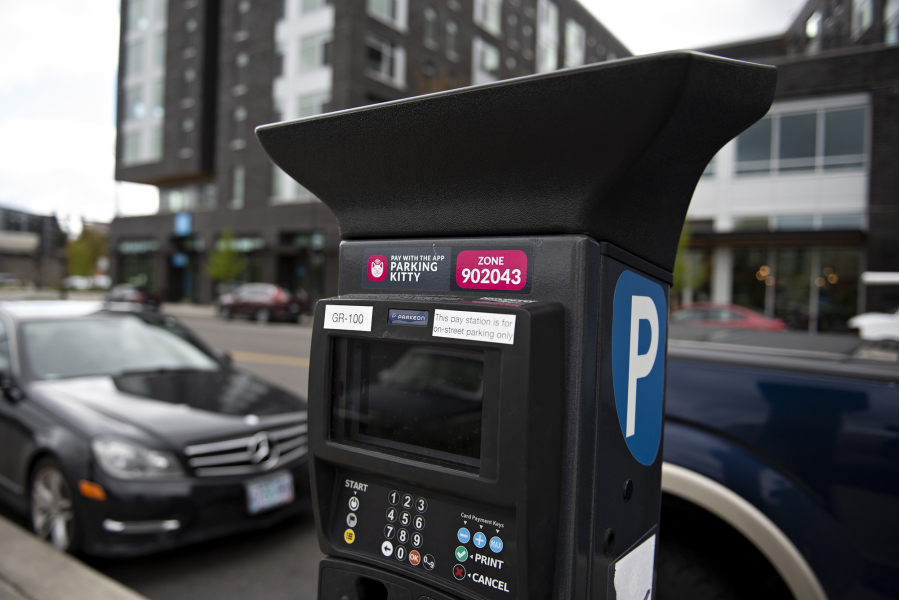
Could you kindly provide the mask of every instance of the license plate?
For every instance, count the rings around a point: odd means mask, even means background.
[[[248,482],[247,488],[248,513],[254,514],[293,502],[295,497],[292,473],[285,473],[278,476],[260,481]]]

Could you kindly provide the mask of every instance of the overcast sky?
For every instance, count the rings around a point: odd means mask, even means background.
[[[0,0],[0,170],[0,205],[43,214],[54,213],[74,224],[81,216],[89,220],[111,220],[117,201],[120,214],[143,214],[156,212],[158,198],[155,188],[126,183],[116,185],[113,180],[115,127],[114,122],[115,82],[117,59],[119,0]],[[581,0],[595,16],[635,54],[705,46],[783,32],[805,0]]]

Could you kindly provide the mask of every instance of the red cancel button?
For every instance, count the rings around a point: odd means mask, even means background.
[[[456,260],[456,284],[460,287],[466,289],[472,289],[516,291],[524,288],[527,282],[527,256],[523,250],[471,250],[460,252]]]

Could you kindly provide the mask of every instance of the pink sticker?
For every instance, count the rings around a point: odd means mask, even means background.
[[[456,262],[456,283],[460,288],[471,289],[517,291],[523,289],[527,283],[527,256],[523,250],[467,250],[459,253]]]
[[[386,256],[380,255],[374,255],[369,257],[368,262],[368,278],[372,281],[384,281],[387,277],[387,260]]]

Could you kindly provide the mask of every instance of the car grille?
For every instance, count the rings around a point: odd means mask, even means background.
[[[195,475],[202,477],[244,475],[265,472],[287,464],[305,455],[308,450],[308,425],[303,423],[284,428],[258,432],[251,436],[189,446],[183,450]]]

